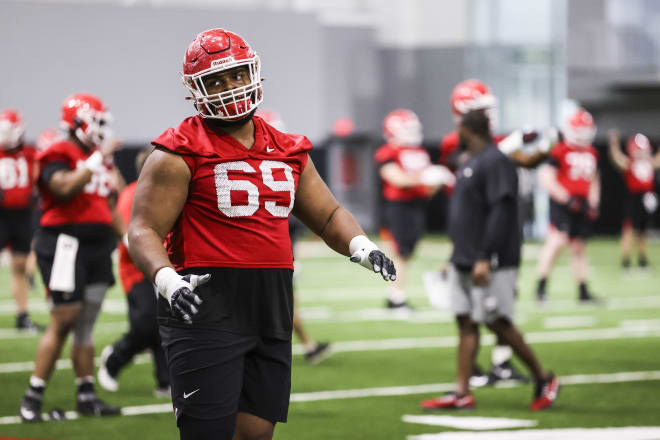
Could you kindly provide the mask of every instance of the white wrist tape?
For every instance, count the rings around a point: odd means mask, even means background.
[[[84,164],[85,168],[89,169],[92,173],[96,173],[100,172],[104,169],[103,160],[103,156],[100,151],[96,151],[86,159]]]
[[[181,284],[181,277],[172,267],[164,267],[159,269],[155,277],[155,284],[159,294],[165,298],[171,303],[170,299],[172,295]]]
[[[359,235],[352,238],[349,244],[349,251],[351,255],[351,260],[359,264],[368,269],[373,270],[373,267],[368,257],[371,252],[379,249],[376,244],[363,235]]]

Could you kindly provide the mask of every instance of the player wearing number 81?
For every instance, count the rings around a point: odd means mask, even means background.
[[[173,403],[181,439],[272,439],[275,424],[287,420],[291,377],[292,284],[293,262],[288,227],[288,217],[292,212],[333,249],[389,280],[395,279],[394,265],[366,236],[351,214],[335,200],[307,155],[312,146],[306,137],[281,133],[254,114],[263,97],[259,58],[247,42],[236,34],[219,28],[200,33],[189,46],[184,57],[183,79],[199,114],[184,120],[177,128],[170,128],[152,142],[156,148],[146,162],[137,184],[129,232],[129,250],[135,263],[156,284],[159,294],[159,323],[170,374]]]

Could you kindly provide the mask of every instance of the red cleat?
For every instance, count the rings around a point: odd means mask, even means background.
[[[430,410],[443,410],[466,409],[474,409],[475,405],[475,401],[472,394],[467,394],[459,397],[456,393],[449,393],[442,396],[422,401],[420,405],[423,409]]]
[[[558,378],[552,373],[542,382],[536,384],[535,398],[529,407],[533,411],[538,411],[547,408],[553,404],[557,397],[560,386]]]

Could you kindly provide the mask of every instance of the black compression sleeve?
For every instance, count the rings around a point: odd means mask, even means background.
[[[54,173],[61,170],[70,170],[70,169],[67,163],[63,161],[54,161],[45,165],[42,169],[39,178],[41,182],[46,186],[48,186],[50,180]]]

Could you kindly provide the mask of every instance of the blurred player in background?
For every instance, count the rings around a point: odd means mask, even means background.
[[[152,143],[157,147],[147,160],[138,181],[129,230],[129,251],[137,266],[156,284],[160,296],[158,317],[169,370],[177,424],[181,439],[271,439],[276,423],[287,420],[291,378],[291,340],[293,305],[293,259],[287,221],[291,212],[336,251],[390,281],[396,278],[394,265],[364,234],[352,215],[337,202],[320,177],[307,153],[313,147],[306,137],[279,132],[253,114],[263,99],[260,59],[248,43],[237,34],[217,28],[201,32],[189,46],[184,56],[183,79],[199,114],[185,119],[176,129],[168,129]]]
[[[584,303],[598,301],[589,291],[586,283],[588,268],[588,261],[586,253],[586,242],[590,235],[592,222],[596,220],[599,214],[600,196],[600,179],[598,169],[598,153],[592,144],[596,134],[596,126],[590,113],[578,107],[569,117],[563,130],[564,140],[552,150],[549,164],[542,167],[539,171],[539,183],[548,191],[550,198],[550,227],[540,254],[537,267],[538,279],[536,296],[539,302],[545,302],[547,295],[547,280],[559,251],[566,246],[570,246],[573,274],[579,286],[578,300]]]
[[[169,378],[165,357],[158,330],[157,319],[157,299],[152,282],[147,280],[131,260],[125,241],[119,243],[119,274],[123,289],[127,296],[128,306],[129,331],[113,344],[105,347],[101,355],[101,363],[98,370],[98,380],[101,387],[113,392],[119,389],[118,377],[122,369],[132,361],[134,356],[147,349],[151,351],[154,363],[154,374],[156,381],[156,388],[154,393],[156,397],[170,397]],[[124,188],[119,197],[116,208],[126,224],[129,223],[131,209],[137,180]],[[139,152],[136,158],[136,168],[138,177],[146,158],[153,148],[148,148]]]
[[[555,375],[546,372],[513,323],[516,286],[522,240],[518,214],[518,179],[516,167],[495,145],[491,136],[488,117],[483,110],[474,110],[465,114],[459,125],[459,135],[469,158],[457,171],[457,181],[453,191],[449,213],[449,232],[453,245],[449,278],[451,286],[451,308],[455,315],[459,331],[457,392],[424,401],[420,405],[425,409],[472,409],[476,404],[469,385],[479,347],[479,325],[484,324],[510,346],[529,369],[536,382],[534,398],[530,408],[536,411],[550,406],[556,398],[559,384]]]
[[[422,125],[415,113],[406,109],[398,109],[388,113],[383,122],[384,136],[387,143],[379,148],[375,153],[374,158],[379,167],[379,173],[383,183],[382,188],[385,203],[383,209],[384,238],[393,244],[397,276],[386,304],[389,309],[410,310],[405,289],[407,268],[417,243],[426,230],[426,209],[429,198],[443,185],[454,185],[454,176],[445,166],[432,165],[428,153],[422,146]]]
[[[0,112],[0,249],[8,245],[11,249],[11,290],[16,303],[17,313],[15,325],[18,330],[42,331],[43,327],[34,323],[28,313],[28,298],[29,284],[27,274],[27,257],[29,253],[33,234],[32,223],[32,199],[36,174],[36,151],[33,146],[24,144],[25,125],[22,117],[17,111],[8,109]]]
[[[111,255],[117,241],[125,232],[125,225],[115,209],[111,208],[109,198],[113,192],[113,180],[107,160],[118,146],[118,141],[111,141],[107,125],[110,120],[110,114],[101,100],[93,95],[80,93],[67,97],[61,107],[61,126],[68,131],[68,138],[52,144],[38,155],[39,167],[38,183],[43,202],[44,211],[36,238],[36,250],[39,267],[47,292],[50,309],[50,323],[38,346],[35,361],[35,368],[20,407],[20,416],[26,422],[41,421],[41,410],[45,388],[69,333],[73,333],[71,356],[77,389],[76,409],[80,415],[108,415],[119,414],[119,409],[108,405],[96,395],[94,388],[94,351],[92,331],[108,287],[114,283]]]
[[[293,331],[296,335],[303,345],[304,357],[307,362],[311,364],[317,364],[331,354],[331,345],[327,342],[318,342],[310,336],[306,329],[298,308],[298,304],[295,286],[301,267],[300,262],[295,259],[296,251],[296,245],[304,227],[302,223],[293,216],[289,216],[289,232],[294,258],[294,271],[293,280],[294,294]],[[267,123],[280,132],[287,133],[286,125],[278,113],[267,109],[260,109],[256,111],[255,115],[260,117]]]
[[[623,208],[624,220],[623,218],[621,245],[622,267],[626,269],[630,267],[632,247],[637,245],[638,265],[645,269],[648,265],[648,258],[646,250],[647,238],[647,230],[653,213],[657,210],[658,200],[655,191],[655,170],[660,167],[660,151],[653,156],[651,145],[648,139],[644,134],[638,133],[628,139],[627,146],[627,155],[622,152],[619,132],[613,129],[609,133],[609,155],[613,164],[623,175],[626,191]]]

